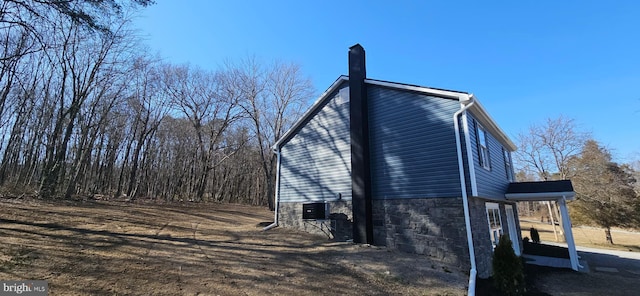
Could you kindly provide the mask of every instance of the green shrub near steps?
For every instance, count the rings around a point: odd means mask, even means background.
[[[515,253],[512,247],[512,243],[508,235],[505,235],[500,238],[499,242],[494,251],[492,264],[493,266],[493,279],[494,287],[502,293],[509,296],[524,295],[525,291],[524,272],[522,261]]]

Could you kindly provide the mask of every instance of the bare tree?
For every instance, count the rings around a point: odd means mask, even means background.
[[[187,66],[166,68],[167,73],[165,83],[166,89],[171,98],[173,106],[185,115],[192,125],[197,141],[197,150],[199,154],[200,172],[196,185],[196,199],[200,201],[204,197],[211,172],[215,168],[231,154],[235,153],[236,149],[228,146],[223,140],[225,134],[232,124],[240,118],[240,113],[238,107],[239,93],[234,84],[228,81],[228,77],[221,74],[210,73],[199,69],[192,69]]]
[[[547,119],[544,125],[532,125],[527,133],[520,133],[518,136],[519,150],[516,151],[515,156],[517,169],[525,174],[534,172],[539,180],[562,180],[570,178],[570,173],[568,165],[569,159],[578,154],[582,146],[589,136],[589,134],[579,130],[574,120],[561,116],[555,119]],[[556,230],[555,221],[560,221],[558,207],[556,203],[547,202],[547,207],[556,238],[558,241],[558,233]],[[561,229],[559,234],[563,235]]]
[[[105,32],[111,32],[110,22],[112,18],[121,18],[128,9],[139,7],[145,7],[156,3],[152,0],[130,0],[126,1],[112,0],[94,0],[90,1],[76,0],[4,0],[0,6],[0,12],[2,16],[0,23],[8,25],[16,25],[20,26],[34,34],[40,33],[38,25],[43,25],[35,21],[55,22],[59,17],[63,17],[74,24],[74,26],[80,26],[90,30]]]
[[[589,138],[589,134],[579,130],[574,120],[561,116],[555,119],[547,119],[544,125],[532,125],[527,133],[520,133],[518,136],[519,149],[515,152],[516,162],[520,170],[527,172],[536,172],[540,180],[561,179],[566,179],[569,177],[568,160],[579,153],[585,141]]]
[[[127,5],[144,6],[152,2],[147,0],[52,1],[28,0],[8,0],[0,3],[0,135],[0,191],[8,188],[32,192],[46,198],[71,198],[103,195],[160,198],[170,201],[180,200],[248,203],[273,206],[275,158],[270,149],[298,117],[302,107],[311,94],[311,84],[296,64],[276,63],[265,66],[253,61],[245,61],[212,72],[186,66],[160,66],[156,59],[134,54],[136,47],[122,25]]]
[[[59,51],[55,51],[52,57],[52,66],[59,76],[57,88],[54,92],[55,100],[53,130],[47,135],[46,154],[40,193],[45,198],[53,197],[60,182],[65,180],[68,144],[74,134],[74,130],[84,107],[92,101],[98,101],[103,98],[108,87],[111,82],[110,77],[118,58],[123,58],[119,51],[127,46],[127,33],[122,25],[115,33],[102,35],[86,35],[86,32],[77,27],[67,23],[62,18],[59,23],[59,28],[54,36],[61,45]]]
[[[238,78],[243,95],[241,105],[249,117],[260,153],[260,158],[266,183],[266,200],[271,210],[275,207],[273,198],[275,186],[276,155],[269,149],[291,126],[299,116],[306,101],[312,96],[314,91],[311,81],[303,75],[299,64],[275,62],[270,66],[265,68],[253,58],[249,58],[236,65],[231,66],[232,71]]]
[[[633,176],[636,180],[640,180],[640,160],[637,160],[630,162],[629,165],[628,165],[632,171]],[[640,182],[636,182],[634,185],[634,188],[637,194],[640,196]]]
[[[132,124],[131,137],[125,152],[124,163],[121,169],[116,195],[121,196],[124,174],[126,163],[131,162],[126,193],[131,199],[135,199],[139,183],[138,174],[143,149],[152,139],[163,119],[169,110],[169,102],[167,98],[163,93],[162,79],[162,72],[156,59],[151,59],[144,57],[139,57],[135,60],[132,73],[131,88],[131,95],[127,101],[127,105],[134,114],[134,121]]]

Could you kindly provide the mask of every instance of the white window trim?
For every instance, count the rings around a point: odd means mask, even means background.
[[[491,166],[490,162],[491,162],[489,150],[489,143],[486,129],[476,121],[476,135],[478,151],[478,159],[481,167],[488,170],[491,170]],[[484,146],[483,144],[484,141]]]
[[[513,182],[514,180],[514,176],[513,172],[511,154],[508,150],[503,148],[503,154],[505,165],[505,167],[506,177],[508,181]]]
[[[487,221],[489,229],[490,239],[494,249],[498,243],[500,238],[503,234],[503,230],[501,214],[498,202],[496,203],[486,202],[485,205],[486,209]],[[500,226],[492,230],[491,225],[491,216],[489,213],[490,209],[492,211],[497,211],[498,215],[498,221],[493,221]],[[492,216],[495,218],[495,215]]]
[[[505,205],[505,210],[507,217],[507,222],[509,229],[509,236],[512,242],[512,247],[517,256],[521,256],[520,242],[516,225],[517,216],[513,205]]]

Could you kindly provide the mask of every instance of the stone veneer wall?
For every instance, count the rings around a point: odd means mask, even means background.
[[[470,266],[463,206],[461,198],[431,198],[427,199],[409,199],[373,200],[374,244],[406,252],[421,254],[428,256],[436,260],[467,270]]]
[[[469,202],[470,217],[474,244],[474,249],[476,261],[477,276],[481,278],[489,278],[492,274],[492,269],[493,247],[491,241],[485,202],[489,201],[480,198],[470,197]],[[500,209],[503,219],[503,228],[506,223],[506,217],[504,213],[504,206],[500,203]]]
[[[307,202],[283,202],[279,203],[278,222],[280,226],[293,228],[314,234],[324,235],[331,239],[339,241],[345,241],[352,238],[352,204],[350,200],[345,200],[341,201],[333,201],[329,202],[329,211],[330,215],[328,220],[302,220],[302,205]]]
[[[374,244],[405,252],[421,254],[467,271],[470,267],[462,198],[430,198],[428,199],[409,199],[373,200]],[[330,220],[302,220],[302,202],[280,202],[279,207],[279,225],[321,235],[340,241],[352,239],[352,208],[351,201],[329,201]],[[478,277],[487,279],[492,273],[492,260],[493,252],[487,220],[485,202],[490,201],[479,198],[469,197],[470,213]],[[508,228],[504,203],[500,203],[500,208],[504,233],[508,233]]]
[[[497,203],[499,204],[503,234],[509,234],[509,228],[505,206],[507,203],[498,201],[472,197],[469,200],[471,223],[472,221],[473,236],[476,258],[476,262],[478,273],[478,277],[483,278],[489,278],[492,274],[492,268],[493,248],[490,237],[490,233],[487,219],[486,208],[486,202]],[[515,217],[514,217],[517,229],[520,228],[517,212],[517,208],[516,204],[508,203],[513,205]],[[520,245],[522,251],[522,242],[519,233],[518,237],[511,240],[516,240]]]

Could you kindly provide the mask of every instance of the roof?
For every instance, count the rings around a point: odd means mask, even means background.
[[[403,83],[393,82],[375,79],[366,78],[365,81],[366,83],[384,86],[388,86],[394,88],[399,88],[409,90],[416,90],[422,92],[438,93],[445,97],[452,96],[456,98],[461,94],[470,95],[472,94],[462,91],[450,90],[446,89],[436,88],[416,85]]]
[[[419,92],[427,95],[459,100],[461,103],[465,103],[474,97],[474,103],[469,109],[490,133],[494,136],[507,148],[511,151],[515,151],[516,147],[506,134],[496,123],[486,111],[474,95],[466,92],[428,87],[366,78],[364,83],[397,89],[401,90]],[[342,75],[327,88],[314,103],[292,127],[274,144],[274,148],[279,146],[292,136],[299,127],[322,106],[325,100],[329,99],[329,95],[335,91],[342,83],[349,80],[348,76]]]
[[[575,195],[571,180],[559,180],[557,181],[520,182],[510,183],[505,194],[506,198],[510,200],[525,200],[529,201],[558,199],[564,197],[571,200]]]

